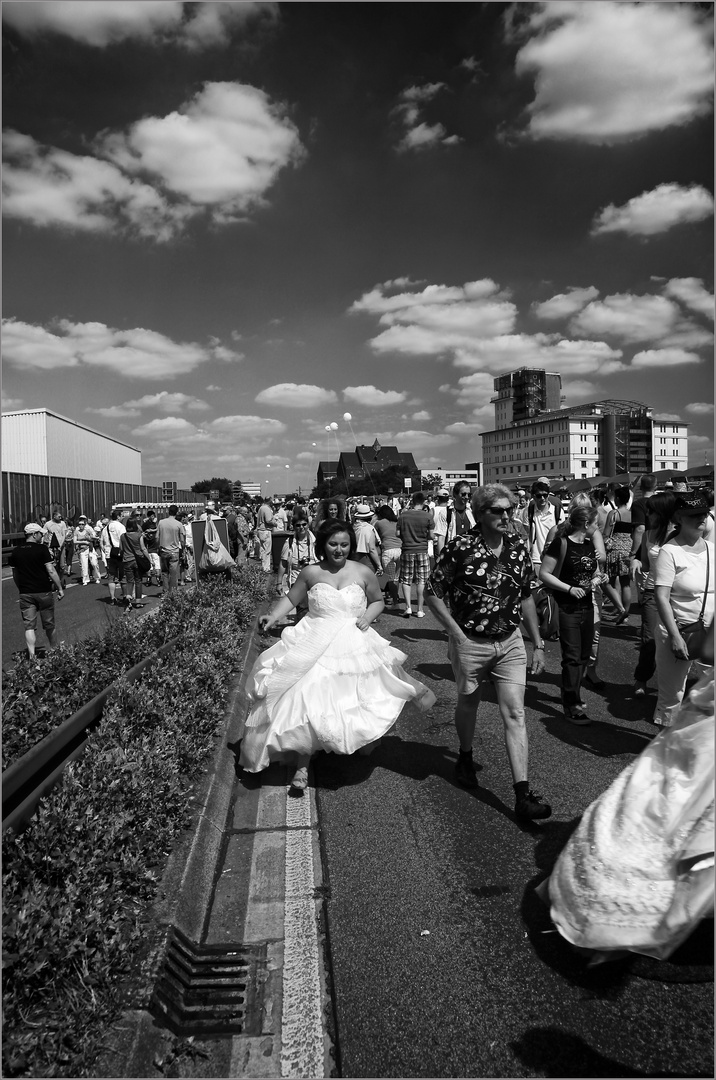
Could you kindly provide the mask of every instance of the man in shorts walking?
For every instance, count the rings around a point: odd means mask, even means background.
[[[424,508],[425,496],[420,492],[416,492],[412,499],[412,507],[401,512],[397,524],[397,534],[402,542],[399,580],[406,603],[405,618],[410,618],[413,613],[411,605],[412,593],[412,583],[416,584],[417,606],[416,617],[424,618],[424,590],[430,571],[428,544],[433,538],[434,530],[434,520],[431,512],[426,512]]]
[[[26,544],[12,550],[8,558],[19,593],[19,604],[25,630],[25,638],[29,657],[35,658],[37,614],[39,615],[51,649],[55,647],[55,620],[53,586],[57,591],[59,600],[64,596],[64,590],[49,548],[43,541],[43,528],[38,524],[31,522],[24,528]]]
[[[482,683],[489,677],[495,686],[515,792],[515,815],[523,821],[549,817],[552,809],[530,790],[528,780],[528,744],[524,710],[527,664],[526,651],[519,627],[523,620],[534,647],[530,673],[539,675],[545,667],[544,650],[531,591],[532,563],[523,541],[509,530],[516,499],[504,485],[494,484],[477,488],[472,497],[472,509],[476,523],[474,529],[446,544],[426,587],[426,603],[448,634],[448,652],[459,694],[454,719],[461,748],[455,772],[457,781],[470,789],[478,786],[472,750]]]

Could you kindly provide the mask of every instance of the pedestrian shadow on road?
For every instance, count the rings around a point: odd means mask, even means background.
[[[686,1075],[659,1070],[658,1074],[644,1072],[608,1057],[593,1049],[582,1037],[556,1028],[536,1027],[525,1030],[519,1039],[510,1043],[510,1047],[517,1057],[529,1070],[527,1075],[551,1077],[645,1077],[649,1076],[670,1077]]]
[[[447,641],[447,635],[441,631],[428,629],[420,630],[411,626],[391,631],[391,637],[403,640],[408,643],[418,643],[422,641],[435,640],[445,642]]]
[[[605,720],[593,719],[589,726],[572,725],[565,717],[559,697],[541,682],[531,682],[526,697],[526,706],[535,713],[549,734],[569,745],[581,748],[595,756],[604,757],[626,757],[640,754],[652,739],[653,735],[618,726]]]
[[[417,781],[424,782],[432,778],[445,783],[448,787],[456,789],[466,798],[473,798],[494,810],[514,823],[516,819],[513,809],[492,792],[481,785],[475,789],[467,789],[457,782],[454,775],[457,753],[454,748],[443,745],[403,739],[396,732],[383,737],[380,744],[369,757],[358,754],[342,755],[319,753],[314,759],[315,788],[333,790],[365,782],[376,768],[382,768]],[[454,727],[452,718],[443,726],[449,726],[451,733]],[[481,765],[476,763],[477,772],[481,771]]]

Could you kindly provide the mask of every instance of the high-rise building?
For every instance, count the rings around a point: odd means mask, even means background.
[[[673,469],[683,471],[688,467],[687,442],[688,425],[680,421],[654,421],[652,408],[641,402],[608,399],[564,408],[550,408],[524,415],[525,411],[534,410],[540,385],[554,397],[557,382],[547,383],[550,377],[561,382],[560,376],[538,371],[546,379],[525,380],[525,369],[495,379],[495,429],[482,433],[484,482],[530,483],[538,476],[587,478]],[[520,419],[513,416],[518,397],[514,392],[514,379],[518,376]],[[512,420],[504,421],[511,408]]]
[[[514,372],[503,374],[494,380],[495,395],[490,401],[495,404],[495,427],[499,429],[514,423],[532,418],[542,413],[559,410],[562,401],[561,394],[561,375],[534,368],[521,368]]]

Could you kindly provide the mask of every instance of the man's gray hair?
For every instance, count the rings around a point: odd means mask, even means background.
[[[511,490],[502,484],[488,484],[476,488],[472,495],[471,502],[472,509],[476,518],[480,517],[489,506],[493,505],[496,499],[508,499],[510,507],[515,507],[517,503],[517,499]]]

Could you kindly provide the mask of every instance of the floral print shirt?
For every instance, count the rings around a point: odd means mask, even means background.
[[[522,618],[522,601],[530,597],[533,578],[532,563],[523,541],[516,535],[504,535],[502,550],[498,556],[487,546],[478,525],[469,532],[458,537],[445,546],[426,585],[426,595],[433,595],[448,602],[454,619],[465,633],[488,639],[504,636],[518,627]]]

